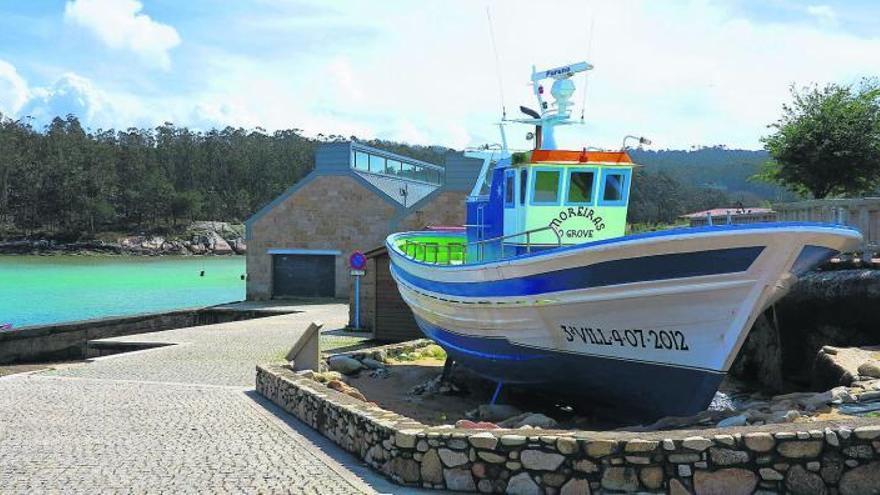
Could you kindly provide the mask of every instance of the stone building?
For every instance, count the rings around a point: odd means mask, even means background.
[[[442,166],[387,152],[355,142],[323,144],[317,149],[313,171],[247,220],[247,299],[252,300],[291,297],[348,297],[351,283],[347,257],[355,250],[367,251],[382,245],[391,232],[420,229],[432,225],[463,225],[465,215],[465,202],[483,162],[455,153],[448,154]]]

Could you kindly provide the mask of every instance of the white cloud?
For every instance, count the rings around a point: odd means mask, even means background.
[[[334,39],[315,54],[291,45],[289,53],[254,51],[208,43],[194,30],[177,56],[192,63],[176,65],[169,73],[144,75],[149,91],[131,87],[132,77],[114,79],[107,71],[89,81],[70,78],[28,90],[13,68],[0,66],[0,107],[39,110],[45,115],[63,108],[81,108],[93,127],[151,126],[166,121],[202,128],[228,125],[274,129],[299,128],[315,134],[389,138],[459,147],[499,141],[495,123],[500,117],[497,76],[483,4],[463,1],[401,5],[353,2],[339,8],[338,24],[380,34],[374,37],[349,40],[321,30],[322,35]],[[760,137],[777,118],[793,84],[857,81],[860,76],[880,73],[880,37],[861,36],[849,29],[829,29],[821,22],[755,20],[712,0],[676,3],[641,1],[597,2],[590,8],[580,0],[561,0],[546,8],[525,0],[491,3],[509,119],[519,116],[518,105],[535,106],[527,81],[533,63],[544,68],[588,58],[597,67],[590,77],[586,114],[587,126],[561,129],[557,138],[562,145],[576,149],[586,146],[618,147],[625,134],[641,134],[653,139],[656,148],[687,148],[693,145],[727,144],[732,147],[760,148]],[[522,29],[538,18],[552,18],[539,40]],[[526,147],[524,126],[508,127],[510,146]],[[295,22],[290,32],[266,33],[261,46],[301,33]],[[139,2],[124,0],[129,18],[143,17]],[[816,4],[812,16],[837,19],[835,11]],[[98,0],[78,0],[67,7],[94,5]],[[588,53],[589,27],[594,22],[592,53]],[[583,97],[576,93],[577,115]],[[205,29],[223,29],[209,24]]]
[[[0,114],[9,116],[16,115],[18,111],[25,103],[29,97],[29,93],[27,83],[19,74],[14,66],[5,61],[0,60]]]
[[[806,12],[824,24],[833,26],[838,24],[838,20],[837,14],[833,8],[827,5],[811,5],[806,7]]]
[[[31,97],[21,109],[20,113],[35,118],[38,123],[46,123],[56,116],[64,117],[68,114],[74,114],[85,123],[97,121],[106,107],[104,97],[93,85],[89,80],[74,73],[65,73],[50,86],[41,88],[34,88],[31,92]]]
[[[181,43],[180,36],[173,27],[156,21],[141,12],[143,6],[138,0],[73,0],[65,4],[64,19],[89,30],[100,40],[110,48],[131,51],[147,62],[166,69],[170,67],[169,51]]]

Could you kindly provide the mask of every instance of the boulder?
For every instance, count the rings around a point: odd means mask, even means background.
[[[521,454],[521,462],[526,469],[545,471],[555,471],[562,463],[566,459],[558,453],[551,453],[538,450],[531,450],[524,450]]]
[[[880,461],[876,461],[871,463],[859,466],[845,472],[842,477],[839,483],[838,487],[840,495],[853,495],[880,494]]]
[[[443,467],[441,463],[440,458],[435,449],[430,449],[423,457],[421,461],[420,470],[422,480],[425,482],[437,484],[443,482]]]
[[[498,426],[505,428],[513,428],[511,429],[521,428],[525,426],[548,429],[555,428],[558,424],[555,420],[539,413],[524,413],[498,423]]]
[[[378,369],[386,367],[384,364],[371,358],[365,358],[360,361],[364,366],[370,369]]]
[[[858,368],[858,374],[863,377],[880,378],[880,361],[875,360],[871,360],[861,364]]]
[[[722,428],[728,427],[743,426],[747,424],[747,417],[744,415],[736,415],[724,419],[720,421],[717,425],[717,427]]]
[[[361,362],[348,356],[340,355],[335,356],[331,356],[327,361],[330,370],[339,372],[345,375],[349,375],[357,372],[363,368]]]
[[[632,467],[612,466],[606,468],[601,479],[601,486],[606,490],[612,490],[629,492],[638,491],[640,484],[636,469]]]
[[[739,379],[758,384],[771,391],[778,391],[784,388],[782,368],[782,348],[778,329],[772,325],[765,313],[758,317],[752,327],[744,344],[729,371],[731,375]]]
[[[455,491],[465,491],[469,492],[476,491],[476,488],[473,477],[470,470],[466,469],[446,469],[443,474],[447,489]]]
[[[207,235],[208,239],[208,244],[211,250],[215,254],[222,255],[231,254],[233,253],[233,249],[224,238],[214,231],[210,231]]]
[[[819,475],[808,471],[800,465],[794,465],[787,471],[785,481],[786,488],[791,492],[796,494],[811,495],[823,495],[827,494],[827,489],[825,483]]]
[[[241,255],[246,254],[247,248],[246,244],[243,239],[239,238],[235,238],[231,244],[231,246],[235,253]]]
[[[752,471],[739,468],[726,468],[714,472],[699,470],[694,473],[694,487],[697,493],[703,495],[750,495],[755,488],[758,482],[758,478]]]
[[[527,472],[522,472],[509,479],[505,493],[519,495],[540,495],[542,492],[541,488],[535,482]]]

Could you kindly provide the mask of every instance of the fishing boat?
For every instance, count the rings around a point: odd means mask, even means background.
[[[467,228],[458,232],[417,231],[391,234],[385,241],[392,260],[391,271],[405,302],[410,306],[423,333],[445,349],[452,360],[498,383],[498,390],[505,384],[527,385],[584,404],[608,404],[646,419],[694,414],[707,408],[759,315],[787,292],[800,275],[842,252],[854,251],[863,239],[858,231],[842,225],[810,223],[770,223],[712,225],[626,235],[626,219],[635,165],[624,147],[614,151],[556,149],[554,127],[576,123],[571,117],[574,74],[592,69],[590,64],[583,62],[541,71],[532,70],[531,81],[540,111],[520,107],[528,117],[511,121],[534,126],[534,149],[520,153],[508,150],[502,124],[502,144],[496,149],[472,154],[484,157],[482,171],[467,202]],[[552,102],[544,101],[544,80],[552,80]]]

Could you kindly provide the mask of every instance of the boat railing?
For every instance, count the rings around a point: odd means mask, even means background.
[[[468,250],[470,250],[470,246],[477,246],[477,261],[482,262],[485,257],[485,246],[494,243],[499,243],[501,252],[497,259],[505,259],[505,249],[509,246],[504,241],[515,238],[525,238],[525,242],[510,246],[514,248],[514,255],[517,254],[515,249],[518,247],[525,247],[526,254],[531,254],[533,246],[531,239],[531,235],[550,230],[556,235],[556,247],[561,247],[562,243],[562,239],[557,230],[551,226],[547,226],[539,228],[473,242],[467,244]],[[547,245],[542,242],[542,246]]]
[[[562,240],[557,230],[549,226],[468,243],[460,242],[447,242],[442,244],[438,242],[426,242],[415,240],[405,240],[401,249],[405,256],[416,261],[441,265],[463,264],[467,263],[469,253],[475,253],[475,261],[480,262],[487,260],[488,246],[498,243],[500,247],[500,255],[491,257],[491,259],[505,259],[510,248],[514,248],[514,255],[518,254],[516,248],[524,248],[526,254],[530,254],[535,246],[546,246],[546,243],[532,243],[532,235],[550,230],[556,235],[556,247],[562,246]],[[511,239],[522,239],[516,243],[505,243]]]

